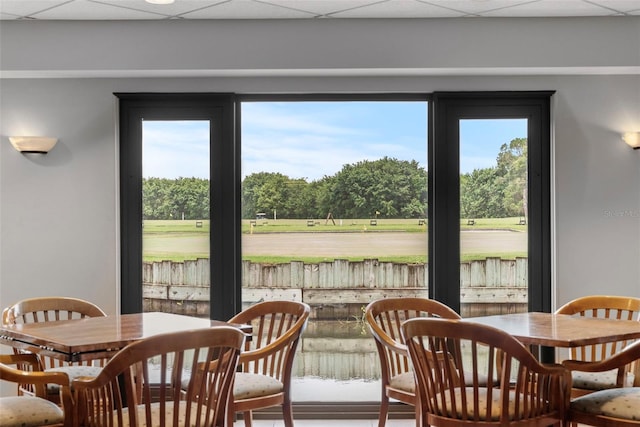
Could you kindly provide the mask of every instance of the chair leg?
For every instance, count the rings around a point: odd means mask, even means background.
[[[227,414],[226,427],[232,427],[234,426],[235,418],[235,412],[232,408],[234,407],[230,406],[232,407],[227,410]]]
[[[381,395],[381,400],[379,414],[379,420],[378,427],[385,427],[388,416],[389,404],[389,399],[385,392]]]
[[[283,419],[285,427],[294,427],[293,418],[292,408],[292,404],[290,400],[285,400],[285,401],[282,406],[283,414]]]
[[[243,412],[244,423],[245,427],[252,427],[252,411],[245,411],[247,412]]]

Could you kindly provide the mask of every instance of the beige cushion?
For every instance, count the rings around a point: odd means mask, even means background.
[[[403,390],[404,391],[415,394],[415,390],[416,388],[414,376],[413,372],[402,373],[391,378],[389,382],[389,386],[395,389]]]
[[[411,393],[415,394],[415,388],[416,388],[414,376],[412,372],[407,372],[396,376],[391,378],[389,384],[391,388],[402,390]],[[469,385],[473,384],[473,377],[471,372],[465,372],[465,384]],[[487,384],[487,376],[479,374],[478,377],[479,385]]]
[[[95,366],[85,366],[80,365],[76,366],[67,366],[52,368],[45,370],[45,372],[62,372],[66,373],[69,377],[70,383],[76,378],[83,377],[94,377],[98,376],[102,368]],[[47,384],[47,390],[48,394],[59,394],[59,384]]]
[[[235,400],[239,400],[265,396],[279,393],[283,391],[284,387],[282,383],[274,378],[269,376],[258,374],[239,372],[235,374],[233,395]]]
[[[501,395],[499,389],[493,389],[492,394],[492,401],[491,414],[487,413],[487,402],[486,389],[480,387],[479,392],[479,419],[483,421],[496,421],[500,419],[501,411]],[[467,388],[467,413],[470,417],[474,417],[473,404],[473,388]],[[456,402],[456,418],[462,417],[462,408],[461,391],[457,388],[454,393]],[[509,405],[508,411],[510,420],[514,419],[515,409],[515,393],[510,390]],[[451,417],[452,413],[451,409],[451,395],[448,391],[445,395],[447,406],[447,413],[438,415],[445,415]],[[442,394],[437,395],[438,402],[442,402]],[[520,411],[523,411],[525,405],[520,404]]]
[[[55,404],[47,400],[41,398],[29,396],[12,396],[0,398],[0,426],[5,427],[31,427],[42,426],[64,422],[64,415],[62,409]]]
[[[618,369],[599,372],[590,372],[572,371],[572,375],[573,387],[576,388],[590,390],[603,390],[617,387],[617,379]],[[628,387],[633,385],[634,379],[634,375],[630,373],[626,373],[625,383],[624,386]]]
[[[137,406],[138,425],[148,427],[160,427],[160,403],[154,403],[151,405],[152,423],[148,424],[145,423],[145,409],[144,405]],[[185,424],[186,416],[186,408],[184,404],[179,407],[179,416],[178,425],[185,427],[196,427],[200,426],[195,424],[197,412],[195,406],[191,406],[191,415],[189,424]],[[173,402],[166,402],[167,406],[165,409],[165,414],[168,426],[174,424],[170,421],[173,417],[174,411]],[[126,407],[123,411],[123,421],[120,427],[125,427],[129,426],[128,410]],[[114,425],[120,426],[117,422],[117,420],[114,416]],[[206,412],[206,408],[203,408],[202,416],[204,417]]]
[[[640,387],[626,387],[597,391],[574,399],[571,403],[571,409],[595,415],[602,415],[629,420],[635,420],[640,421]]]

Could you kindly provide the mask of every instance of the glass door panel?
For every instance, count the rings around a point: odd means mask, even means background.
[[[370,301],[387,296],[428,296],[427,269],[427,175],[426,166],[427,104],[423,101],[333,101],[257,102],[241,103],[242,162],[242,305],[246,306],[263,300],[288,299],[304,301],[312,307],[312,316],[296,357],[293,397],[299,402],[376,401],[380,399],[380,370],[375,343],[363,321],[363,309]]]
[[[210,122],[206,120],[144,120],[142,124],[142,180],[142,216],[143,220],[142,237],[143,311],[160,311],[204,317],[209,316],[210,282],[210,175]]]
[[[468,317],[528,311],[528,225],[527,144],[528,124],[527,119],[464,119],[459,121],[460,159],[460,297],[462,317]]]

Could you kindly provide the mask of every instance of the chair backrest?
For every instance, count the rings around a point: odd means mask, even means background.
[[[585,404],[583,399],[573,400],[570,406],[567,425],[575,423],[597,426],[612,427],[638,426],[640,424],[637,418],[638,412],[637,399],[632,396],[640,396],[640,387],[621,389],[622,397],[613,389],[601,390],[586,398],[591,400],[592,404]],[[603,372],[623,367],[629,364],[640,362],[640,341],[636,341],[609,358],[595,362],[587,362],[580,360],[565,360],[561,363],[566,369],[587,372]]]
[[[578,370],[588,372],[601,372],[621,367],[640,360],[640,341],[636,341],[609,358],[600,361],[592,362],[587,362],[580,360],[566,360],[562,361],[562,365],[571,370]]]
[[[3,310],[2,321],[3,324],[22,324],[74,319],[88,317],[93,317],[106,316],[106,313],[96,305],[88,301],[76,298],[66,297],[41,297],[22,300]]]
[[[287,391],[290,386],[290,378],[295,354],[300,338],[306,327],[310,313],[310,308],[306,303],[291,301],[264,301],[251,306],[239,313],[229,320],[230,323],[249,324],[253,326],[252,338],[245,343],[245,348],[240,357],[239,364],[242,372],[256,373],[270,376],[280,380]]]
[[[232,391],[232,381],[245,336],[239,329],[229,326],[216,327],[156,335],[128,345],[113,356],[96,378],[77,378],[72,381],[72,390],[76,405],[76,419],[83,425],[96,427],[101,426],[212,426],[223,425]]]
[[[549,367],[541,365],[529,351],[517,340],[503,331],[488,326],[460,320],[424,318],[406,320],[401,329],[404,341],[407,345],[415,373],[418,398],[421,403],[423,425],[475,425],[483,422],[482,426],[497,425],[508,425],[517,421],[520,426],[535,426],[555,424],[563,419],[568,386],[570,381],[567,371],[560,366]],[[482,382],[481,377],[498,378],[497,382]],[[472,381],[459,381],[470,377]]]
[[[105,312],[96,305],[86,300],[69,297],[50,296],[25,299],[3,309],[2,318],[2,324],[25,324],[93,317],[107,316]],[[59,368],[70,364],[62,360],[49,357],[40,356],[40,360],[43,369]],[[34,394],[33,386],[27,384],[19,384],[18,389],[20,394]],[[104,358],[93,361],[89,360],[73,364],[77,365],[97,365],[102,366],[105,362]],[[22,350],[14,349],[14,354],[22,353]]]
[[[35,397],[21,397],[16,399],[26,399],[33,415],[37,417],[39,415],[38,411],[44,411],[48,414],[63,412],[64,426],[71,426],[73,414],[73,404],[69,384],[69,379],[66,373],[60,372],[42,372],[39,359],[35,354],[27,353],[25,354],[0,354],[0,380],[18,384],[31,384]],[[59,384],[60,398],[62,405],[62,411],[53,403],[48,401],[46,388],[48,384]],[[20,415],[17,412],[13,414],[1,411],[0,426],[5,422],[3,416],[10,418]],[[12,401],[0,403],[0,407],[16,405],[18,402],[12,397],[6,397]],[[44,422],[37,425],[47,425],[55,423]],[[23,418],[22,422],[29,423]]]
[[[556,310],[556,314],[563,314],[587,317],[607,318],[611,319],[640,321],[640,298],[621,296],[592,295],[578,298],[569,302]],[[570,359],[589,361],[595,361],[602,360],[616,353],[628,345],[631,342],[626,340],[607,344],[602,344],[571,348],[570,353]]]
[[[400,326],[405,321],[412,318],[427,317],[433,317],[453,319],[461,318],[453,309],[435,300],[423,298],[388,298],[370,302],[365,309],[365,320],[375,340],[379,355],[381,364],[383,382],[388,383],[390,378],[409,371],[410,365],[408,353],[401,336]]]

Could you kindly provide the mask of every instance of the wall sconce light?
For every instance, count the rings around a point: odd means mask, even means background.
[[[57,138],[47,137],[19,136],[14,137],[9,137],[10,142],[16,150],[22,153],[33,153],[46,154],[55,146],[58,140]]]
[[[628,132],[623,134],[622,139],[630,146],[634,149],[640,149],[640,132]]]

